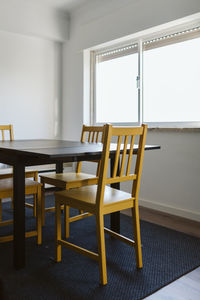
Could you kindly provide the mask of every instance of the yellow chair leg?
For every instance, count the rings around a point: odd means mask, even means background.
[[[34,199],[33,210],[33,216],[36,217],[37,211],[37,203],[36,205],[37,201],[37,195],[34,195]]]
[[[103,215],[96,215],[96,224],[97,242],[98,246],[99,262],[100,281],[100,282],[102,285],[106,285],[107,283],[107,273],[106,262],[105,243],[104,226],[104,222]]]
[[[41,211],[42,217],[41,215],[42,219],[42,226],[46,225],[45,224],[45,184],[43,183],[42,182],[41,193],[42,191],[41,196]]]
[[[136,262],[136,264],[137,268],[142,268],[143,266],[142,258],[141,241],[140,228],[139,215],[139,211],[137,203],[132,209],[133,226],[134,228],[135,244]]]
[[[55,249],[55,258],[56,262],[60,262],[61,260],[61,245],[58,244],[58,241],[61,240],[61,207],[58,201],[56,199],[55,204],[55,239],[56,237],[55,244],[56,242]]]
[[[66,239],[69,238],[69,207],[68,205],[64,205],[64,234]]]
[[[0,199],[0,222],[2,222],[2,199]]]
[[[36,206],[36,214],[37,230],[38,233],[37,238],[37,244],[40,245],[42,244],[42,226],[41,209],[41,189],[38,185],[37,201],[36,202],[35,208]]]

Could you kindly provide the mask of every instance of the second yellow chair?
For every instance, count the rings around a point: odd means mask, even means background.
[[[40,175],[41,179],[42,187],[42,214],[43,226],[45,223],[45,212],[54,211],[56,207],[51,207],[45,208],[45,184],[49,184],[62,189],[67,190],[77,187],[96,184],[97,182],[97,176],[81,172],[82,162],[78,162],[77,165],[76,172],[62,173],[58,174]],[[102,143],[103,139],[103,126],[89,126],[83,125],[82,129],[81,138],[81,142],[96,143]],[[80,210],[80,214],[73,217],[69,217],[69,207],[67,204],[65,207],[65,233],[66,237],[69,237],[69,223],[86,217],[90,214],[81,212]],[[97,163],[97,168],[96,175],[98,175],[100,163],[98,161],[94,161]]]

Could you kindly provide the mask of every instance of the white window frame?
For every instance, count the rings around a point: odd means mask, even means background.
[[[102,125],[102,123],[97,123],[95,119],[96,108],[95,106],[96,102],[95,97],[95,85],[96,77],[95,79],[96,69],[96,56],[100,53],[112,51],[116,49],[122,48],[127,46],[127,44],[138,44],[138,76],[139,80],[138,91],[138,123],[111,123],[114,125],[128,126],[139,125],[143,123],[144,110],[143,97],[143,54],[146,50],[158,47],[162,44],[163,45],[173,44],[179,42],[192,39],[200,36],[200,28],[199,24],[193,24],[193,26],[185,24],[178,30],[178,32],[176,28],[172,29],[166,33],[162,32],[152,35],[144,37],[146,38],[140,37],[136,39],[122,44],[116,44],[111,47],[100,49],[102,48],[90,52],[91,61],[91,65],[90,98],[90,116],[91,124],[96,125]],[[145,122],[149,128],[200,128],[200,121],[196,122]]]

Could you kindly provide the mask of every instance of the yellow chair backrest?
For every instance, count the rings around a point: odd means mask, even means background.
[[[102,143],[103,141],[103,136],[104,126],[89,126],[83,125],[82,129],[81,138],[81,142],[96,143]],[[80,162],[78,162],[76,172],[79,173],[81,172],[81,167],[82,163]],[[99,162],[97,161],[94,162],[98,163],[97,172],[98,175],[99,167]]]
[[[14,139],[13,129],[13,125],[0,125],[0,129],[2,137],[2,141],[5,141],[6,140],[5,135],[5,131],[8,131],[9,133],[9,137],[10,141],[13,141]]]
[[[143,162],[143,160],[147,130],[147,125],[143,125],[140,127],[112,127],[112,125],[105,124],[104,129],[104,138],[105,142],[103,145],[103,150],[99,175],[96,204],[100,209],[103,204],[105,185],[120,182],[126,181],[133,180],[132,195],[137,201],[138,199],[140,182]],[[114,167],[111,176],[107,177],[108,162],[109,158],[112,153],[111,141],[113,136],[117,137],[117,142],[115,148]],[[138,151],[134,148],[134,144],[136,136],[140,136],[139,137]],[[132,159],[133,155],[137,156],[135,160]],[[120,152],[121,154],[121,163],[120,160]],[[132,167],[134,171],[131,173]]]

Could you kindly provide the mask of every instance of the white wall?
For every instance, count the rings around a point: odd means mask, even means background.
[[[31,37],[4,32],[0,32],[0,124],[14,124],[14,134],[16,139],[43,138],[55,138],[59,136],[60,132],[60,113],[61,107],[60,82],[60,68],[61,46],[56,42],[40,39],[42,38]]]
[[[62,42],[68,39],[69,22],[68,17],[65,13],[58,11],[46,6],[42,6],[42,0],[40,6],[38,2],[35,3],[30,1],[24,0],[0,0],[0,30],[11,32],[18,33],[30,36],[39,36],[46,39],[54,40]]]
[[[61,136],[62,108],[62,47],[60,42],[68,40],[69,22],[68,14],[49,7],[43,2],[38,2],[23,0],[1,0],[0,3],[0,124],[5,124],[12,123],[14,126],[14,134],[16,139],[41,138],[57,138]]]
[[[90,47],[124,37],[152,27],[200,12],[200,0],[131,0],[103,0],[101,1],[95,0],[74,12],[71,18],[69,41],[65,43],[64,50],[64,70],[63,89],[64,93],[63,104],[63,137],[70,139],[79,139],[82,124],[84,119],[84,114],[83,95],[86,94],[83,87],[83,50]],[[193,219],[200,220],[199,189],[198,179],[200,174],[198,164],[200,160],[200,147],[199,143],[200,133],[187,134],[174,132],[161,133],[157,132],[149,132],[148,139],[148,143],[161,144],[162,151],[151,151],[145,154],[145,160],[141,191],[140,195],[142,204],[148,207],[156,208]]]
[[[200,129],[184,131],[182,130],[171,131],[166,129],[160,131],[155,129],[155,131],[149,131],[147,137],[147,144],[161,144],[161,150],[145,152],[140,198],[140,204],[144,206],[163,211],[173,214],[200,221],[200,140]]]

